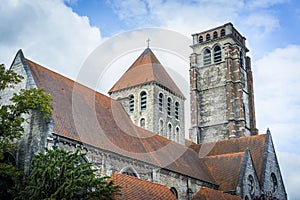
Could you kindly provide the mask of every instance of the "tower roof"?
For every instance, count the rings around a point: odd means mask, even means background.
[[[168,89],[172,92],[184,98],[183,94],[177,86],[164,68],[159,61],[150,48],[146,48],[144,51],[130,67],[121,77],[109,91],[109,94],[113,92],[140,85],[149,83],[154,82]]]

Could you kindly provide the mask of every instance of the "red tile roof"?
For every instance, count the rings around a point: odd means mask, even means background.
[[[141,199],[150,200],[176,200],[176,197],[174,195],[166,185],[159,184],[144,180],[134,177],[122,174],[116,173],[114,173],[111,177],[112,180],[114,180],[114,184],[117,185],[121,186],[121,195],[117,195],[113,198],[116,200],[143,200]]]
[[[144,49],[144,51],[131,66],[122,76],[109,91],[109,93],[116,92],[114,91],[122,90],[127,88],[144,84],[154,82],[165,87],[169,89],[176,94],[184,98],[183,94],[163,67],[150,48]]]
[[[266,134],[260,134],[262,135],[258,135],[247,137],[245,137],[214,142],[199,144],[194,144],[189,147],[193,149],[199,154],[199,157],[212,156],[227,154],[244,152],[248,149],[249,149],[253,160],[255,170],[256,170],[259,180],[260,180],[262,173],[263,167],[264,153],[266,141]]]
[[[191,149],[151,132],[134,125],[120,103],[108,97],[45,68],[27,59],[25,59],[35,82],[39,88],[44,88],[46,92],[50,93],[53,99],[53,106],[54,132],[61,136],[77,140],[89,145],[125,156],[136,159],[192,177],[208,182],[213,183],[213,180],[210,175],[201,169],[201,163],[196,152]]]
[[[233,195],[216,190],[204,187],[203,187],[193,196],[192,200],[242,200],[242,198],[238,196]]]
[[[236,190],[244,158],[245,152],[240,152],[242,153],[237,153],[225,154],[213,156],[208,156],[204,158],[201,159],[204,163],[211,175],[219,186],[218,190],[225,191],[232,190]]]

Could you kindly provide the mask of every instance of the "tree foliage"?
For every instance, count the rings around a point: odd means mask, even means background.
[[[25,179],[25,184],[24,189],[20,192],[19,199],[30,199],[34,200],[47,199],[111,199],[112,195],[119,192],[119,187],[114,185],[112,181],[107,181],[107,177],[97,177],[91,163],[84,161],[84,155],[77,150],[76,152],[71,152],[59,149],[55,149],[51,150],[46,150],[46,153],[39,153],[33,158],[30,173]]]
[[[15,140],[20,138],[24,130],[22,123],[25,121],[24,114],[29,114],[33,110],[41,112],[42,116],[45,120],[50,119],[52,111],[51,100],[50,94],[46,94],[43,89],[32,88],[27,90],[21,89],[19,93],[14,93],[11,99],[9,99],[10,104],[0,105],[0,160],[2,160],[5,152],[13,152],[13,144]],[[23,78],[22,76],[17,74],[11,70],[5,70],[4,65],[0,65],[0,92],[7,88],[14,88]]]
[[[33,110],[41,112],[42,116],[45,120],[49,119],[51,116],[52,108],[50,103],[51,99],[50,95],[45,93],[43,89],[31,88],[33,89],[26,90],[22,89],[18,94],[15,93],[11,98],[6,101],[7,104],[0,103],[0,196],[6,199],[11,199],[15,189],[22,177],[22,173],[12,162],[8,161],[4,155],[13,155],[15,150],[15,144],[16,140],[20,138],[23,133],[24,129],[22,123],[25,121],[24,114],[29,114]],[[11,70],[6,70],[4,65],[0,65],[0,94],[6,89],[14,89],[17,84],[23,79],[23,77]],[[0,101],[1,103],[1,95],[0,97]]]

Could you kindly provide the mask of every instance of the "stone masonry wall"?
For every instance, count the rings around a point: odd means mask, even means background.
[[[188,189],[191,191],[190,196],[194,195],[202,186],[211,187],[215,187],[214,185],[207,183],[202,182],[199,180],[189,177],[183,175],[169,170],[160,168],[156,166],[137,160],[127,157],[111,152],[99,149],[91,146],[83,145],[69,139],[60,137],[57,142],[58,148],[60,148],[72,151],[76,150],[78,147],[84,153],[86,153],[86,160],[93,163],[96,170],[99,175],[104,175],[111,176],[114,172],[123,173],[128,170],[135,173],[137,177],[142,179],[151,181],[166,185],[169,188],[174,187],[178,193],[178,200],[185,200],[189,199],[187,195]],[[52,148],[56,136],[52,135],[48,138],[48,148]]]
[[[25,118],[24,124],[23,122],[24,133],[18,142],[18,146],[15,157],[17,165],[19,165],[27,173],[29,169],[29,164],[34,154],[40,151],[43,151],[46,144],[47,133],[48,134],[52,132],[53,125],[51,121],[46,122],[42,118],[40,113],[33,110],[28,114],[22,116]],[[13,88],[8,88],[1,92],[1,104],[8,104],[12,103],[8,100],[13,96],[14,93],[18,93],[22,89],[37,88],[32,77],[29,70],[23,55],[20,50],[17,54],[11,67],[11,69],[20,75],[22,75],[24,79]]]
[[[266,194],[270,193],[275,197],[281,200],[286,200],[287,196],[284,185],[279,166],[274,147],[271,136],[270,134],[267,134],[267,138],[265,150],[264,155],[264,165],[261,180],[262,189],[262,193]]]
[[[111,94],[111,98],[117,100],[121,103],[133,122],[136,126],[141,126],[140,122],[143,117],[145,120],[145,129],[152,131],[179,143],[184,144],[185,133],[184,118],[184,100],[176,95],[170,92],[154,83],[150,83],[114,92]],[[146,110],[140,110],[140,93],[144,90],[147,94],[147,105]],[[129,106],[129,98],[130,94],[134,96],[134,111],[130,113]],[[171,109],[171,114],[170,117],[167,113],[167,99],[169,96],[172,100]],[[158,100],[159,93],[163,93],[163,108],[161,112],[159,109],[159,98]],[[179,119],[177,120],[174,115],[175,111],[175,102],[179,102]],[[168,124],[171,124],[172,128],[171,133],[172,134],[168,133]],[[163,127],[160,127],[160,120],[164,121],[163,122]],[[176,127],[180,128],[179,129],[179,134],[176,133]]]

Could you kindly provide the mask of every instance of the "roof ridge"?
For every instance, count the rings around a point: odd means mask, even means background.
[[[204,158],[210,158],[225,157],[230,155],[233,156],[235,155],[236,156],[244,156],[245,152],[240,151],[242,152],[228,153],[221,154],[215,155],[211,155],[203,157]]]

